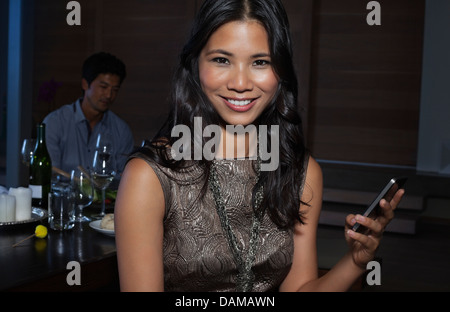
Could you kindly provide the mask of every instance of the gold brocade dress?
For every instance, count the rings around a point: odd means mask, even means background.
[[[159,179],[165,196],[164,241],[163,246],[164,268],[164,283],[165,291],[178,291],[183,292],[236,291],[236,277],[239,273],[218,215],[211,190],[208,188],[205,197],[199,198],[204,184],[204,171],[196,165],[176,171],[160,166],[140,152],[131,157],[144,159],[152,167]],[[238,159],[236,160],[214,160],[221,187],[227,215],[240,249],[244,254],[248,252],[253,218],[252,191],[257,179],[254,165],[255,161],[250,159]],[[293,234],[291,230],[280,230],[265,213],[260,226],[258,243],[252,269],[254,275],[253,292],[276,291],[290,270],[293,256]]]

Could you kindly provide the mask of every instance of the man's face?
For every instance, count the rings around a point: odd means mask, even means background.
[[[99,74],[92,82],[89,86],[86,80],[82,78],[82,87],[85,92],[85,99],[89,104],[90,108],[98,112],[104,112],[108,110],[114,101],[117,95],[120,88],[120,76],[113,74]]]

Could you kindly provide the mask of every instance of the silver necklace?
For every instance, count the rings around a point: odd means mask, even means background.
[[[212,161],[209,179],[209,186],[212,192],[214,199],[217,212],[223,229],[225,234],[235,262],[239,272],[236,278],[236,285],[237,291],[247,292],[252,291],[255,278],[252,268],[257,248],[260,225],[262,219],[262,215],[258,216],[256,212],[259,212],[259,207],[263,198],[263,185],[259,186],[255,194],[256,197],[254,202],[253,213],[253,221],[250,236],[249,248],[246,259],[244,261],[243,252],[238,248],[237,240],[232,230],[225,208],[225,203],[221,193],[221,189],[219,181],[215,162]],[[258,182],[260,174],[260,167],[261,163],[258,156],[256,163],[256,185]]]

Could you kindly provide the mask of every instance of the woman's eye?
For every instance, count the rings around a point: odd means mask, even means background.
[[[265,66],[270,65],[270,61],[266,60],[256,60],[254,63],[255,66]]]
[[[214,58],[213,61],[214,62],[221,64],[229,64],[229,62],[226,58],[218,57],[216,58]]]

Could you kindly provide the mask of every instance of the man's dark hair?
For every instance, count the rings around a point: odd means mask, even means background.
[[[122,83],[126,76],[126,67],[124,63],[119,59],[113,55],[109,53],[104,52],[100,52],[92,55],[86,59],[83,65],[82,70],[82,78],[86,79],[89,85],[96,79],[99,74],[114,74],[120,76],[120,83]]]

